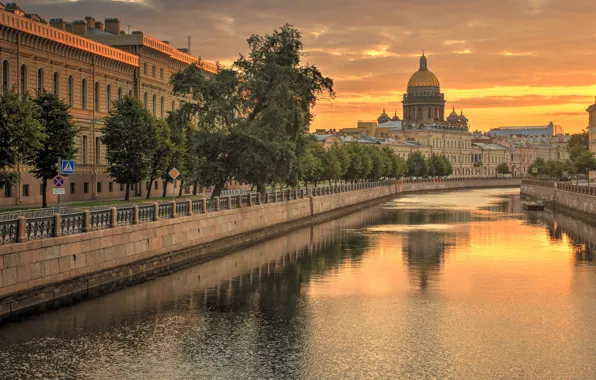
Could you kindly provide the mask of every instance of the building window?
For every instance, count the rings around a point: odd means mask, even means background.
[[[154,189],[157,190],[158,190],[159,185],[158,187],[158,181],[155,181],[154,184]]]
[[[81,83],[81,108],[83,109],[87,109],[87,95],[88,97],[87,91],[88,93],[87,84],[87,80],[85,79],[83,79]]]
[[[153,116],[156,116],[157,100],[155,93],[152,98],[152,112]]]
[[[124,191],[124,184],[119,184],[119,187],[121,192]]]
[[[160,68],[160,79],[162,79],[163,81],[164,77],[164,72],[163,68]]]
[[[108,188],[109,186],[109,192],[113,192],[113,182],[109,182]]]
[[[37,72],[37,91],[41,92],[44,88],[44,74],[43,69],[39,68]]]
[[[12,197],[12,186],[5,186],[5,197],[10,198],[8,197]]]
[[[29,195],[29,184],[23,184],[23,196],[28,197]]]
[[[75,194],[75,183],[70,183],[70,194]]]
[[[171,111],[174,111],[175,109],[175,100],[172,100]]]
[[[161,118],[164,118],[164,98],[162,95],[160,102],[160,112]]]
[[[86,182],[84,184],[84,192],[86,195],[89,191],[89,184],[90,183]]]
[[[128,95],[131,99],[133,96],[133,91],[131,90],[129,90],[129,93]]]
[[[23,98],[27,91],[27,69],[26,65],[22,64],[20,71],[20,90],[21,98],[22,96]]]
[[[146,74],[147,74],[148,70],[148,66],[147,63],[144,63],[143,66],[143,73]]]
[[[119,88],[118,91],[118,101],[122,100],[122,88]]]
[[[38,189],[40,189],[39,193],[41,194],[39,195],[43,195],[43,184],[40,184],[40,188]]]
[[[107,112],[110,112],[111,108],[111,85],[108,84],[106,88],[106,106]]]
[[[102,182],[97,182],[97,193],[101,193],[102,191]]]
[[[87,163],[87,153],[88,143],[87,136],[82,136],[82,163],[85,164]]]
[[[144,96],[144,100],[143,98],[144,104],[144,106],[147,110],[148,106],[148,95],[145,91]]]
[[[95,110],[98,111],[100,110],[100,86],[99,82],[96,82],[94,87],[94,94]]]
[[[95,164],[99,165],[100,163],[101,165],[101,141],[100,137],[96,137],[95,140]]]
[[[152,67],[152,76],[155,77],[156,75],[156,68],[154,64]]]
[[[2,86],[3,94],[8,94],[8,93],[10,89],[10,71],[9,64],[8,60],[4,60],[2,66]]]
[[[59,96],[59,76],[58,72],[55,72],[53,78],[53,91],[56,96]]]
[[[72,76],[69,76],[68,82],[67,95],[67,99],[68,105],[72,106],[73,104],[73,94],[74,84],[74,80]]]

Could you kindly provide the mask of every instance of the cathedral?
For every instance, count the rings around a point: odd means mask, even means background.
[[[462,110],[458,116],[454,108],[445,120],[445,100],[440,88],[440,82],[434,73],[428,69],[428,64],[427,57],[423,54],[420,58],[420,63],[419,70],[414,73],[408,81],[407,92],[403,96],[403,119],[401,122],[403,128],[413,129],[431,126],[436,128],[469,131],[468,120],[464,115]],[[379,124],[400,120],[396,112],[392,119],[384,110],[377,120]]]

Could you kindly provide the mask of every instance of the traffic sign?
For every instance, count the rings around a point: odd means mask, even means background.
[[[64,195],[65,193],[65,189],[63,188],[54,188],[53,190],[53,194],[56,195]]]
[[[54,176],[53,183],[55,188],[62,188],[64,185],[64,178],[60,176],[56,176],[55,178]]]
[[[177,178],[180,174],[180,172],[175,168],[174,168],[168,173],[173,179],[177,179]]]
[[[532,172],[533,174],[537,174],[538,172],[538,171],[536,167],[534,167],[533,169],[532,167]]]
[[[75,174],[75,160],[63,160],[61,166],[61,174],[66,175]]]

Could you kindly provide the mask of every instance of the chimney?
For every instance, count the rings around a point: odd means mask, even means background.
[[[66,20],[63,18],[52,18],[50,21],[50,26],[51,26],[58,29],[65,30],[66,30]]]
[[[87,25],[87,29],[95,28],[95,18],[93,17],[88,16],[84,18],[86,19],[85,20]]]
[[[103,31],[104,31],[104,23],[100,21],[96,21],[95,24],[95,28],[100,30]]]
[[[76,20],[72,22],[72,33],[82,36],[86,36],[87,34],[87,22],[84,20]]]
[[[105,21],[105,31],[111,33],[115,35],[119,35],[120,33],[120,22],[118,18],[106,18]]]

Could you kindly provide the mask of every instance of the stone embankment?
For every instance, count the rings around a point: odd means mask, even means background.
[[[535,180],[531,180],[527,179],[522,181],[521,193],[535,198],[539,198],[547,201],[548,206],[558,211],[562,211],[590,223],[596,223],[596,187],[592,186],[588,186],[574,185],[569,182],[558,182]]]
[[[229,196],[211,200],[183,201],[147,206],[54,216],[49,218],[27,219],[0,222],[0,231],[4,245],[0,246],[0,320],[49,307],[55,307],[80,299],[101,294],[112,290],[191,263],[197,263],[228,252],[243,245],[254,243],[307,224],[332,218],[356,208],[402,193],[454,189],[519,186],[522,180],[513,179],[475,178],[444,181],[385,181],[316,189],[268,193],[265,197],[255,194]]]

